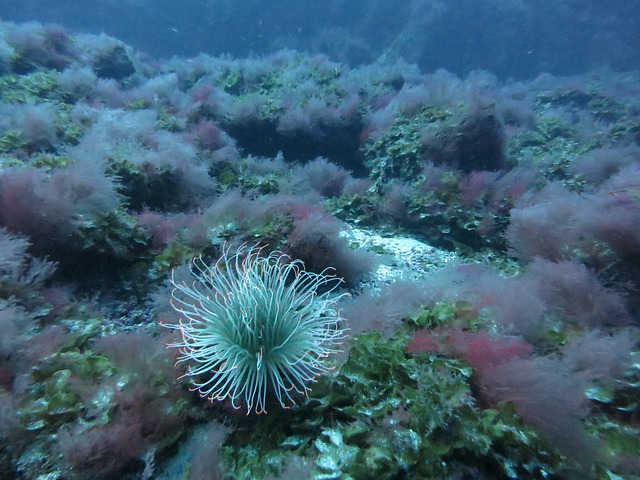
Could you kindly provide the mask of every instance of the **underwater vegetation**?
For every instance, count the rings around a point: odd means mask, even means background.
[[[640,465],[640,374],[638,322],[640,311],[640,74],[636,72],[502,82],[484,71],[461,78],[442,70],[426,74],[399,59],[354,67],[286,49],[261,58],[199,57],[152,60],[110,36],[70,35],[59,27],[0,23],[0,477],[8,479],[111,479],[312,478],[635,479]]]

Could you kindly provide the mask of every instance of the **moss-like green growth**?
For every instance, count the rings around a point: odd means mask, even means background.
[[[8,75],[0,77],[0,100],[8,103],[21,104],[46,104],[47,112],[51,115],[57,139],[67,145],[76,145],[87,127],[72,121],[72,107],[71,100],[60,90],[57,78],[58,73],[54,71],[38,71],[27,75],[22,76]],[[0,153],[5,153],[23,150],[27,152],[40,152],[44,151],[53,152],[56,147],[48,138],[29,140],[20,130],[10,129],[0,134]]]
[[[576,138],[577,132],[571,127],[557,119],[553,118],[540,121],[535,125],[534,129],[525,131],[515,136],[508,146],[508,154],[519,159],[532,155],[534,159],[541,159],[545,156],[549,155],[567,160],[571,160],[580,153],[586,151],[585,147],[581,147]]]
[[[384,341],[378,333],[360,335],[353,341],[347,361],[334,376],[321,379],[310,398],[295,410],[286,414],[268,414],[239,427],[223,448],[223,456],[230,469],[230,478],[260,478],[268,474],[278,474],[291,455],[314,459],[313,478],[382,478],[441,478],[472,471],[495,479],[524,478],[550,478],[561,465],[561,458],[533,429],[524,426],[512,409],[480,409],[475,403],[470,384],[473,370],[460,360],[437,355],[408,356],[405,352],[407,338],[402,335]]]
[[[17,75],[11,74],[0,77],[0,100],[9,103],[38,103],[55,101],[56,102],[64,102],[67,100],[64,94],[60,90],[58,81],[59,73],[54,70],[40,70],[24,75]]]
[[[4,134],[0,136],[0,153],[8,153],[19,149],[27,145],[27,143],[20,131],[14,130],[7,130]]]
[[[479,327],[479,320],[477,317],[477,312],[469,302],[465,301],[447,301],[443,302],[439,302],[432,306],[427,306],[411,314],[407,319],[407,323],[412,326],[419,329],[424,328],[432,329],[440,327],[454,327],[475,330]]]
[[[479,198],[475,205],[467,205],[463,201],[459,187],[461,176],[455,172],[449,171],[440,177],[440,186],[425,190],[421,189],[421,183],[426,181],[423,176],[418,176],[414,186],[406,185],[401,193],[404,197],[401,205],[390,212],[385,209],[385,196],[374,189],[362,194],[352,194],[328,200],[326,209],[342,220],[361,227],[375,227],[378,231],[388,234],[403,232],[424,238],[432,245],[451,250],[455,250],[466,256],[477,255],[477,250],[490,248],[496,251],[506,250],[503,233],[509,221],[508,212],[514,202],[513,198],[492,199],[497,204],[486,207],[487,198]]]
[[[58,351],[34,363],[29,373],[30,384],[16,406],[17,420],[24,429],[34,434],[53,433],[63,424],[77,420],[86,409],[80,394],[82,384],[96,385],[113,374],[113,367],[105,358],[84,350],[83,346],[89,337],[95,335],[99,324],[98,319],[83,319],[81,328],[72,330]],[[97,422],[102,421],[96,418]]]
[[[197,253],[194,249],[185,242],[181,235],[177,235],[154,259],[148,274],[149,278],[154,282],[161,281],[167,278],[172,269],[192,259]]]
[[[165,130],[171,132],[181,132],[185,130],[185,121],[179,118],[167,109],[161,109],[158,115],[157,125],[158,129]]]
[[[452,115],[441,108],[429,107],[423,107],[416,113],[397,117],[383,138],[373,142],[366,143],[362,148],[365,161],[365,165],[368,169],[370,178],[379,186],[394,178],[412,182],[419,176],[423,167],[425,147],[422,137],[422,130],[428,125],[442,123]]]
[[[81,250],[108,256],[118,261],[134,259],[143,254],[148,246],[148,237],[137,223],[133,217],[121,211],[107,212],[92,220],[86,219],[79,225],[79,240],[78,244]]]
[[[126,109],[134,111],[147,109],[151,106],[149,101],[145,98],[138,98],[131,101],[126,105]]]
[[[539,121],[532,130],[526,130],[514,137],[507,146],[508,156],[520,162],[527,158],[531,158],[538,167],[543,178],[549,181],[560,181],[569,188],[580,190],[584,187],[584,182],[568,171],[570,166],[576,158],[590,150],[594,146],[582,144],[578,139],[578,135],[575,129],[558,119],[553,118]]]
[[[17,438],[21,438],[9,447],[19,462],[25,462],[35,452],[50,459],[46,466],[28,465],[26,474],[30,479],[34,469],[40,474],[57,471],[66,467],[60,452],[60,439],[71,431],[79,442],[92,437],[90,432],[102,432],[103,437],[93,451],[87,451],[85,462],[88,467],[103,455],[109,455],[110,434],[114,425],[130,429],[133,440],[132,449],[140,448],[139,441],[158,452],[175,443],[187,428],[183,420],[189,414],[189,403],[182,394],[180,384],[173,381],[172,357],[166,355],[162,342],[143,333],[126,334],[93,342],[103,326],[103,320],[94,318],[74,318],[61,320],[69,330],[57,352],[36,360],[24,377],[28,380],[19,394],[14,392],[13,401],[16,413],[15,425],[11,426]],[[23,449],[25,440],[30,442],[29,449]]]
[[[53,432],[63,424],[75,421],[80,418],[85,410],[85,406],[80,394],[80,385],[97,385],[113,375],[113,367],[105,357],[73,351],[68,351],[54,354],[44,359],[34,366],[31,372],[32,387],[27,396],[22,398],[22,405],[17,410],[18,419],[25,429],[29,431],[36,431]],[[109,406],[104,404],[99,416],[95,415],[92,420],[93,425],[105,425],[108,421]]]
[[[538,95],[534,107],[539,119],[532,129],[525,130],[512,138],[507,146],[507,155],[519,163],[526,159],[525,164],[532,159],[539,167],[542,175],[547,180],[560,181],[569,188],[581,191],[585,186],[584,181],[569,172],[569,167],[577,157],[589,151],[610,143],[615,143],[633,137],[634,133],[628,122],[629,117],[636,116],[635,107],[626,105],[598,91],[598,86],[592,86],[585,90],[563,89]],[[557,109],[568,109],[576,115],[591,116],[598,126],[598,130],[593,132],[591,136],[586,138],[557,114],[552,113],[545,118],[545,113]]]
[[[602,441],[607,456],[621,458],[633,458],[640,450],[640,428],[637,423],[640,416],[640,352],[636,351],[631,353],[632,359],[628,368],[615,384],[600,383],[587,390],[586,395],[592,403],[592,410],[595,414],[586,421],[588,430]]]
[[[373,192],[368,192],[357,194],[348,194],[327,200],[326,205],[327,210],[342,220],[354,225],[361,227],[370,227],[375,226],[380,229],[389,228],[387,224],[380,215],[381,203],[381,199],[379,195]]]
[[[233,70],[227,69],[222,77],[221,83],[224,90],[228,93],[234,95],[238,95],[242,92],[243,88],[244,81],[242,73],[238,70]]]
[[[63,155],[41,153],[31,157],[30,161],[31,166],[38,168],[43,168],[49,171],[59,168],[66,168],[72,163],[69,158]]]
[[[145,207],[153,210],[172,209],[180,206],[180,199],[176,193],[179,189],[179,185],[182,180],[183,172],[174,166],[169,164],[156,165],[150,162],[144,162],[140,164],[136,164],[126,159],[109,158],[105,173],[118,178],[118,192],[126,198],[129,208],[135,211],[140,211]]]
[[[286,174],[281,172],[261,173],[254,172],[248,164],[253,160],[250,156],[239,161],[219,161],[214,170],[209,171],[218,182],[218,189],[220,193],[228,190],[234,188],[240,189],[243,193],[252,192],[253,195],[257,194],[264,195],[274,194],[278,193],[280,189],[279,182]]]
[[[619,120],[624,113],[624,109],[623,105],[614,99],[598,92],[596,88],[590,88],[586,90],[571,89],[567,90],[560,90],[547,94],[541,94],[536,99],[536,108],[540,110],[544,110],[561,106],[573,106],[589,113],[600,121],[611,122]]]

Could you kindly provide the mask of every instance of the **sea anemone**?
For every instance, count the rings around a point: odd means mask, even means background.
[[[326,362],[327,357],[339,351],[340,342],[345,336],[341,316],[334,306],[341,296],[333,294],[342,280],[326,270],[320,273],[306,271],[301,260],[294,260],[279,251],[266,256],[261,256],[262,248],[241,246],[234,254],[225,248],[220,259],[211,267],[200,258],[194,258],[189,267],[195,279],[190,285],[172,276],[172,305],[182,316],[179,323],[168,327],[180,330],[183,340],[168,346],[181,349],[178,362],[187,362],[189,366],[184,376],[193,377],[193,389],[213,401],[229,399],[234,408],[246,407],[247,412],[266,413],[268,397],[274,396],[283,408],[293,405],[295,395],[307,395],[316,377],[331,370],[331,365]]]

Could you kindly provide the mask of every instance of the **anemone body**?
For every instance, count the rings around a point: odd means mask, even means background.
[[[181,353],[178,362],[186,362],[188,366],[185,376],[193,377],[193,388],[211,400],[230,400],[234,408],[246,408],[247,412],[265,413],[269,399],[273,396],[283,408],[294,404],[297,396],[306,395],[317,376],[327,373],[331,368],[326,362],[328,356],[339,351],[340,342],[345,336],[340,315],[334,306],[340,297],[333,293],[342,280],[325,271],[319,274],[306,271],[302,262],[277,252],[262,257],[261,249],[240,247],[234,254],[225,248],[220,259],[212,266],[207,266],[201,258],[195,258],[190,265],[194,280],[189,284],[172,276],[172,305],[181,315],[180,323],[168,327],[181,330],[182,340],[169,346],[179,348]]]

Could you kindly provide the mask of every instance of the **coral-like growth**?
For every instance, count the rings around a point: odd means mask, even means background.
[[[268,396],[271,392],[283,407],[295,403],[294,394],[305,394],[310,391],[308,384],[318,376],[329,371],[331,367],[324,362],[328,356],[338,351],[338,344],[346,334],[340,327],[341,318],[334,305],[339,297],[331,296],[342,280],[325,272],[318,274],[305,271],[300,260],[292,261],[278,251],[262,258],[260,248],[249,248],[243,260],[243,247],[232,253],[227,247],[215,265],[209,267],[199,258],[191,263],[191,270],[196,279],[190,284],[173,276],[173,306],[183,317],[179,324],[167,326],[181,331],[183,341],[169,345],[181,349],[180,361],[190,363],[186,376],[196,377],[203,376],[202,380],[194,379],[194,387],[205,397],[218,400],[230,399],[234,408],[246,407],[247,412],[267,413]],[[317,294],[320,288],[329,288],[325,293]]]

